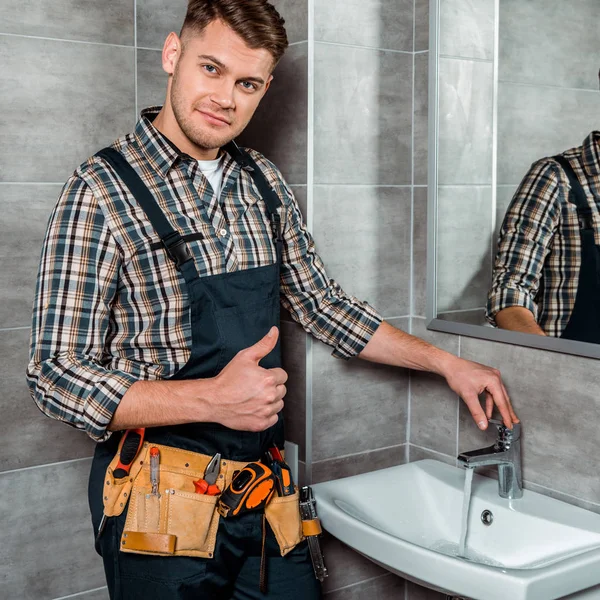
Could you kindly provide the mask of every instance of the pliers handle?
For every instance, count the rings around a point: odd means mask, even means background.
[[[220,461],[221,457],[220,453],[216,453],[211,459],[206,468],[204,473],[204,477],[193,482],[195,487],[195,492],[199,494],[214,496],[218,495],[222,492],[216,484],[220,469]]]

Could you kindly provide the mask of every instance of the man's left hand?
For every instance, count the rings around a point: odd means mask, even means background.
[[[487,429],[489,417],[491,418],[494,405],[496,405],[506,426],[512,429],[512,424],[520,422],[512,407],[509,397],[498,370],[478,363],[455,357],[444,375],[450,388],[461,397],[469,409],[474,420],[478,427],[483,430]],[[482,407],[479,398],[480,394],[485,394],[485,413]]]

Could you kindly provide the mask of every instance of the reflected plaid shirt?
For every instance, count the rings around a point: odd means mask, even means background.
[[[99,442],[111,436],[106,428],[127,388],[135,381],[168,378],[187,362],[192,346],[185,281],[166,255],[157,235],[142,210],[111,169],[94,156],[80,166],[66,184],[51,215],[42,253],[34,304],[29,366],[26,373],[32,397],[44,413],[85,431]],[[150,124],[161,107],[144,109],[134,132],[112,144],[127,157],[154,195],[171,224],[186,238],[201,277],[255,268],[274,263],[276,256],[265,206],[249,174],[225,153],[223,181],[219,201],[193,158],[179,152]],[[256,151],[251,154],[282,199],[281,215],[284,235],[280,291],[282,304],[307,332],[335,348],[332,355],[346,359],[361,352],[382,319],[368,304],[345,294],[333,280],[329,281],[292,193],[275,166]]]
[[[581,260],[581,242],[576,206],[567,199],[570,188],[565,172],[554,159],[545,158],[534,163],[518,188],[507,210],[501,229],[491,288],[488,298],[487,318],[493,325],[495,315],[502,309],[512,306],[521,306],[530,310],[545,333],[550,336],[559,337],[567,326],[575,304]],[[593,215],[595,243],[600,246],[600,132],[594,130],[581,145],[563,153],[572,166],[588,198]]]

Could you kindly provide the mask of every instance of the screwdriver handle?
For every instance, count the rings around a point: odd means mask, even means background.
[[[119,456],[119,460],[113,472],[114,479],[121,479],[125,477],[129,474],[132,465],[142,446],[145,432],[145,428],[131,429],[126,430],[120,443]]]

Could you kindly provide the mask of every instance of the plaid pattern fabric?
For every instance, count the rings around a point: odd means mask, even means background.
[[[134,381],[169,378],[187,362],[191,349],[191,332],[185,282],[169,258],[142,209],[110,168],[100,159],[91,156],[67,182],[49,220],[41,260],[34,303],[30,353],[27,378],[32,396],[44,413],[87,432],[93,439],[104,442],[110,435],[106,428],[122,396]],[[224,171],[220,201],[199,169],[197,161],[179,152],[150,124],[161,107],[144,109],[134,132],[112,144],[126,156],[155,197],[167,218],[188,242],[200,277],[274,264],[276,257],[266,208],[250,176],[226,153],[224,157]],[[281,303],[309,334],[334,347],[333,355],[345,359],[360,353],[382,320],[379,314],[367,304],[345,294],[334,281],[328,279],[292,193],[277,168],[259,153],[250,152],[284,203],[280,209],[284,238],[281,275]]]
[[[501,310],[511,306],[523,306],[533,313],[537,322],[547,335],[559,337],[567,326],[575,304],[581,260],[581,242],[576,206],[567,199],[570,188],[566,173],[553,158],[544,158],[534,163],[518,188],[508,208],[500,231],[499,242],[488,300],[486,317],[495,326],[494,316]],[[594,131],[586,138],[581,146],[565,151],[563,155],[572,166],[588,198],[593,215],[595,243],[600,246],[600,132]]]

